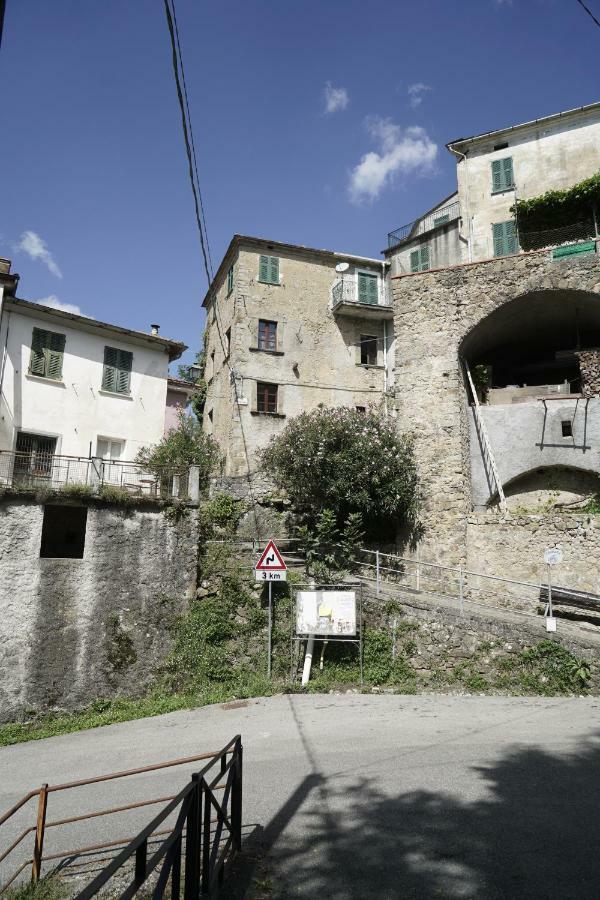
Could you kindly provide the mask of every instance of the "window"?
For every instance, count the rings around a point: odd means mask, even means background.
[[[231,348],[231,327],[229,327],[226,332],[225,337],[225,346],[226,358],[228,358],[230,354]]]
[[[229,269],[227,275],[227,293],[228,295],[232,292],[234,284],[234,269],[233,264]]]
[[[378,278],[377,274],[358,273],[358,301],[362,303],[377,305],[379,300],[378,293]]]
[[[507,149],[509,145],[508,142],[503,142],[501,143],[495,144],[493,147],[494,151],[498,151],[502,150]]]
[[[63,356],[64,352],[66,337],[62,334],[33,327],[31,353],[29,368],[29,374],[56,380],[61,379],[62,375]]]
[[[269,256],[261,255],[259,259],[259,282],[271,284],[279,284],[279,258]]]
[[[366,412],[366,407],[364,406],[356,406],[355,408],[356,412],[363,414],[367,413]]]
[[[102,382],[101,386],[103,390],[115,393],[128,394],[130,390],[130,379],[133,355],[130,351],[126,351],[116,348],[105,346],[104,351],[104,365]]]
[[[427,271],[430,267],[429,258],[429,250],[428,246],[423,246],[420,248],[411,252],[410,257],[411,272]]]
[[[513,168],[512,157],[492,161],[491,165],[492,177],[492,194],[514,188]]]
[[[362,365],[377,365],[377,337],[369,335],[360,335],[360,357]]]
[[[493,244],[494,256],[496,257],[514,254],[518,252],[518,246],[514,219],[505,222],[493,224]]]
[[[277,348],[277,323],[273,321],[259,320],[258,341],[258,348],[262,350],[268,350],[275,351]]]
[[[277,413],[278,386],[273,384],[257,382],[257,411],[261,413]]]
[[[51,558],[75,558],[82,559],[84,554],[87,517],[87,507],[60,505],[46,505],[44,511],[40,553],[40,557]]]
[[[435,228],[444,224],[449,221],[449,214],[448,213],[433,218],[433,227]]]
[[[122,457],[124,446],[124,441],[107,438],[97,438],[97,456],[103,459],[110,460],[118,460]]]
[[[569,420],[562,420],[561,423],[562,437],[573,437],[573,433],[572,422]]]
[[[51,481],[54,454],[56,449],[57,438],[23,432],[19,432],[17,436],[13,476],[14,483],[22,485],[34,485],[43,484]]]

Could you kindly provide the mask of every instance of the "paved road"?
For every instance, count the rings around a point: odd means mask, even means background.
[[[271,848],[272,898],[424,898],[598,898],[600,894],[600,700],[595,698],[543,699],[469,697],[326,695],[322,696],[282,696],[250,702],[246,708],[209,707],[36,742],[0,750],[0,811],[41,781],[58,782],[217,748],[236,732],[242,733],[245,750],[245,830]],[[142,777],[129,787],[124,781],[86,789],[85,804],[103,806],[172,791],[182,784],[188,773],[171,770]],[[128,833],[150,817],[147,810],[109,827],[106,819],[95,820],[76,836],[75,846]],[[74,792],[53,798],[49,819],[80,808],[84,798]],[[50,834],[47,851],[60,847],[58,836]]]

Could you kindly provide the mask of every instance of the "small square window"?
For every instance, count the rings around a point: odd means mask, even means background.
[[[277,413],[278,391],[278,386],[274,384],[257,382],[257,411],[264,413]]]
[[[366,412],[366,407],[364,406],[356,406],[355,408],[356,412],[363,414],[367,413]]]
[[[45,505],[44,510],[40,555],[44,558],[70,558],[83,559],[84,553],[87,518],[87,507],[60,505]]]
[[[562,420],[561,423],[562,437],[573,437],[572,421],[568,420]]]
[[[270,350],[275,351],[277,348],[277,322],[264,320],[259,320],[258,341],[258,348],[262,350]]]
[[[360,360],[362,365],[377,365],[377,337],[370,335],[360,335]]]
[[[234,284],[234,269],[233,264],[229,269],[227,275],[227,293],[228,295],[232,292]]]

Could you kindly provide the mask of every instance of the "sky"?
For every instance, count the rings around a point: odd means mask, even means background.
[[[595,84],[600,54],[600,30],[574,0],[241,0],[175,0],[211,251],[215,271],[234,232],[379,258],[390,231],[410,221],[456,189],[455,162],[443,145],[450,141],[600,100]],[[200,251],[172,69],[163,0],[8,0],[0,54],[1,130],[0,255],[10,258],[21,279],[17,296],[77,310],[86,315],[142,331],[159,322],[162,335],[188,343],[187,362],[200,346],[204,319],[201,306],[207,287]],[[585,1],[600,19],[600,0]]]

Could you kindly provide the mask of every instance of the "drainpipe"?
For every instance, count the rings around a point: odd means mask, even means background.
[[[470,212],[469,193],[468,168],[468,162],[466,154],[454,149],[451,145],[448,145],[448,149],[455,155],[463,160],[465,164],[465,202],[466,210],[465,210],[468,226],[468,235],[467,239],[468,249],[468,262],[472,262],[472,225]]]

